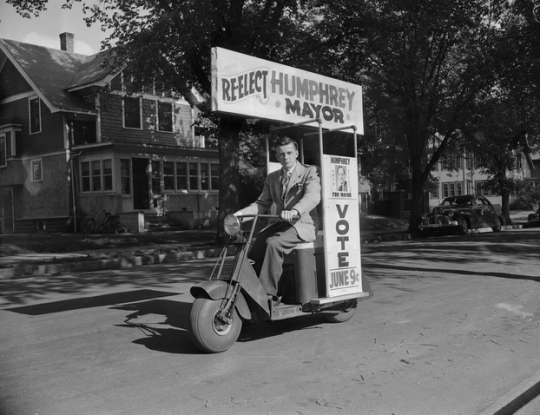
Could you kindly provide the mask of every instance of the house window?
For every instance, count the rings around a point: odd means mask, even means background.
[[[219,190],[219,164],[215,164],[214,163],[210,164],[211,168],[210,173],[211,171],[211,189],[214,190]]]
[[[91,188],[90,185],[90,171],[89,162],[84,162],[82,163],[81,164],[81,186],[82,192],[89,192]]]
[[[109,191],[113,190],[113,186],[112,165],[112,160],[108,159],[109,160],[103,160],[102,164],[103,168],[103,190],[105,191]]]
[[[80,145],[93,143],[97,143],[96,125],[96,121],[88,121],[72,120],[73,144],[76,145]]]
[[[121,164],[121,188],[122,194],[131,194],[131,171],[130,160],[128,159],[122,159],[120,160]]]
[[[15,157],[17,153],[16,148],[16,141],[17,133],[22,130],[22,125],[18,124],[5,124],[0,126],[0,138],[3,137],[3,144],[0,144],[0,153],[4,153],[2,158],[9,159]],[[2,164],[0,161],[0,167]]]
[[[189,163],[189,186],[190,190],[198,190],[198,164],[196,163]]]
[[[7,157],[13,157],[16,153],[16,144],[14,139],[15,135],[14,132],[10,131],[6,131],[5,134],[5,143],[7,150],[6,155],[7,153]],[[1,166],[1,161],[0,164]]]
[[[200,163],[201,190],[219,190],[219,164],[212,163],[206,164],[208,163]]]
[[[80,163],[81,181],[81,192],[97,192],[106,191],[108,192],[113,190],[113,176],[112,159],[106,159],[104,160],[95,160]]]
[[[164,102],[158,102],[157,108],[158,110],[158,131],[171,132],[173,131],[173,116],[172,103]]]
[[[176,165],[176,171],[177,189],[180,190],[187,190],[188,188],[188,176],[187,163],[185,162],[177,162]]]
[[[152,193],[155,194],[160,194],[161,192],[160,179],[160,162],[158,161],[152,161],[151,164],[152,174],[151,172],[152,178]]]
[[[164,189],[167,190],[174,190],[175,188],[174,177],[175,168],[174,170],[174,162],[163,162],[163,171]]]
[[[439,199],[439,191],[438,186],[437,188],[431,191],[430,194],[430,198],[433,199]]]
[[[467,181],[467,185],[466,194],[472,194],[473,189],[472,182],[473,181]]]
[[[189,190],[193,191],[202,190],[219,190],[219,164],[215,163],[198,163],[166,161],[152,161],[152,192],[157,195],[163,191],[184,191]]]
[[[101,186],[101,161],[97,160],[98,161],[92,161],[91,164],[91,176],[92,190],[95,191],[101,191],[102,187]]]
[[[475,185],[476,187],[476,195],[483,196],[495,196],[495,192],[493,192],[493,191],[486,181],[476,181]]]
[[[0,167],[4,167],[7,165],[6,156],[7,152],[6,147],[7,149],[6,142],[6,136],[4,135],[0,135]]]
[[[43,179],[42,163],[42,159],[38,159],[34,160],[31,160],[31,177],[33,182],[42,181]]]
[[[141,110],[140,99],[138,98],[124,97],[123,103],[124,117],[124,127],[127,128],[141,129]]]
[[[445,171],[452,170],[458,170],[462,168],[462,158],[458,155],[448,155],[442,159],[441,166],[441,170],[447,170]]]
[[[200,164],[200,174],[201,190],[208,190],[210,189],[209,164]]]
[[[448,183],[443,183],[442,186],[443,194],[443,198],[459,195],[463,194],[463,184],[460,182],[450,182]]]
[[[40,98],[33,98],[29,100],[29,114],[30,134],[33,134],[41,132],[41,113]]]

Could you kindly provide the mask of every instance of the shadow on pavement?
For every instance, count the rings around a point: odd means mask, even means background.
[[[477,276],[481,276],[521,280],[527,280],[540,282],[540,276],[532,276],[512,274],[504,273],[471,271],[456,269],[445,269],[414,267],[369,264],[368,269],[387,269],[405,271],[416,271],[440,273],[451,274],[455,274]],[[407,276],[402,277],[407,279]]]
[[[147,347],[149,349],[165,353],[184,354],[198,354],[199,352],[193,344],[189,335],[189,315],[191,308],[191,303],[169,300],[151,300],[148,301],[112,307],[112,309],[129,311],[130,313],[126,316],[124,324],[116,325],[119,327],[125,327],[139,330],[144,336],[134,341],[133,343]]]
[[[126,316],[125,323],[117,326],[137,329],[144,335],[132,343],[145,346],[149,349],[165,353],[184,354],[202,354],[192,343],[189,333],[189,316],[191,308],[191,303],[161,299],[117,306],[111,308],[118,310],[130,311],[131,313]],[[238,342],[250,342],[284,334],[292,331],[303,330],[322,329],[321,324],[327,323],[322,315],[315,315],[274,322],[261,321],[256,323],[244,323]]]
[[[209,276],[214,266],[214,262],[202,261],[189,261],[189,263],[173,263],[166,266],[160,265],[153,265],[128,269],[99,271],[93,272],[30,278],[25,278],[14,280],[0,280],[0,296],[4,301],[5,307],[26,304],[35,300],[41,300],[44,296],[52,294],[77,294],[89,289],[97,288],[106,290],[124,285],[128,286],[133,290],[153,289],[158,290],[179,282],[196,284],[201,282]]]
[[[147,299],[178,295],[175,293],[144,289],[125,292],[107,294],[96,296],[71,299],[33,305],[14,307],[5,309],[5,310],[33,316],[89,308],[136,301],[141,301]]]

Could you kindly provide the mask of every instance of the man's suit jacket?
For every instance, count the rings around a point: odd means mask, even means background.
[[[262,214],[269,211],[274,202],[276,206],[278,215],[284,210],[290,210],[294,209],[299,212],[300,218],[292,222],[300,238],[306,242],[315,241],[319,227],[319,220],[316,208],[320,202],[321,198],[321,190],[320,179],[317,167],[304,165],[298,162],[297,163],[292,173],[285,194],[284,198],[282,194],[282,180],[283,168],[269,174],[266,179],[262,193],[256,201],[247,207],[239,211],[244,215],[261,213]]]

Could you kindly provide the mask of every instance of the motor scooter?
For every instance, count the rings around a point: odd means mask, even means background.
[[[258,214],[242,216],[242,220],[253,219],[249,231],[243,233],[240,219],[233,215],[228,215],[224,220],[224,230],[228,236],[228,240],[220,256],[208,281],[192,287],[190,291],[195,300],[190,313],[190,335],[194,343],[200,350],[210,353],[225,352],[238,340],[244,322],[271,321],[282,320],[317,313],[324,313],[328,322],[339,323],[348,321],[354,314],[359,300],[370,298],[373,294],[367,281],[361,272],[363,292],[335,296],[331,297],[327,294],[328,279],[338,277],[326,275],[324,260],[322,237],[311,243],[300,244],[285,259],[280,291],[281,299],[279,304],[270,301],[248,258],[248,252],[252,244],[258,220],[263,218],[278,219],[277,215]],[[226,263],[230,248],[234,251],[232,266],[228,267]]]

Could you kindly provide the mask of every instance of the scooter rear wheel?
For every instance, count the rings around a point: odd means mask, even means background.
[[[217,353],[226,351],[235,343],[238,338],[242,328],[242,321],[238,315],[236,309],[233,309],[231,324],[227,324],[221,321],[217,315],[224,300],[214,300],[206,298],[196,298],[191,309],[190,320],[190,334],[193,342],[200,350],[210,353]]]
[[[355,313],[357,306],[357,300],[353,300],[348,302],[344,303],[333,309],[325,313],[325,316],[328,322],[335,323],[342,323],[347,321],[351,319]]]

